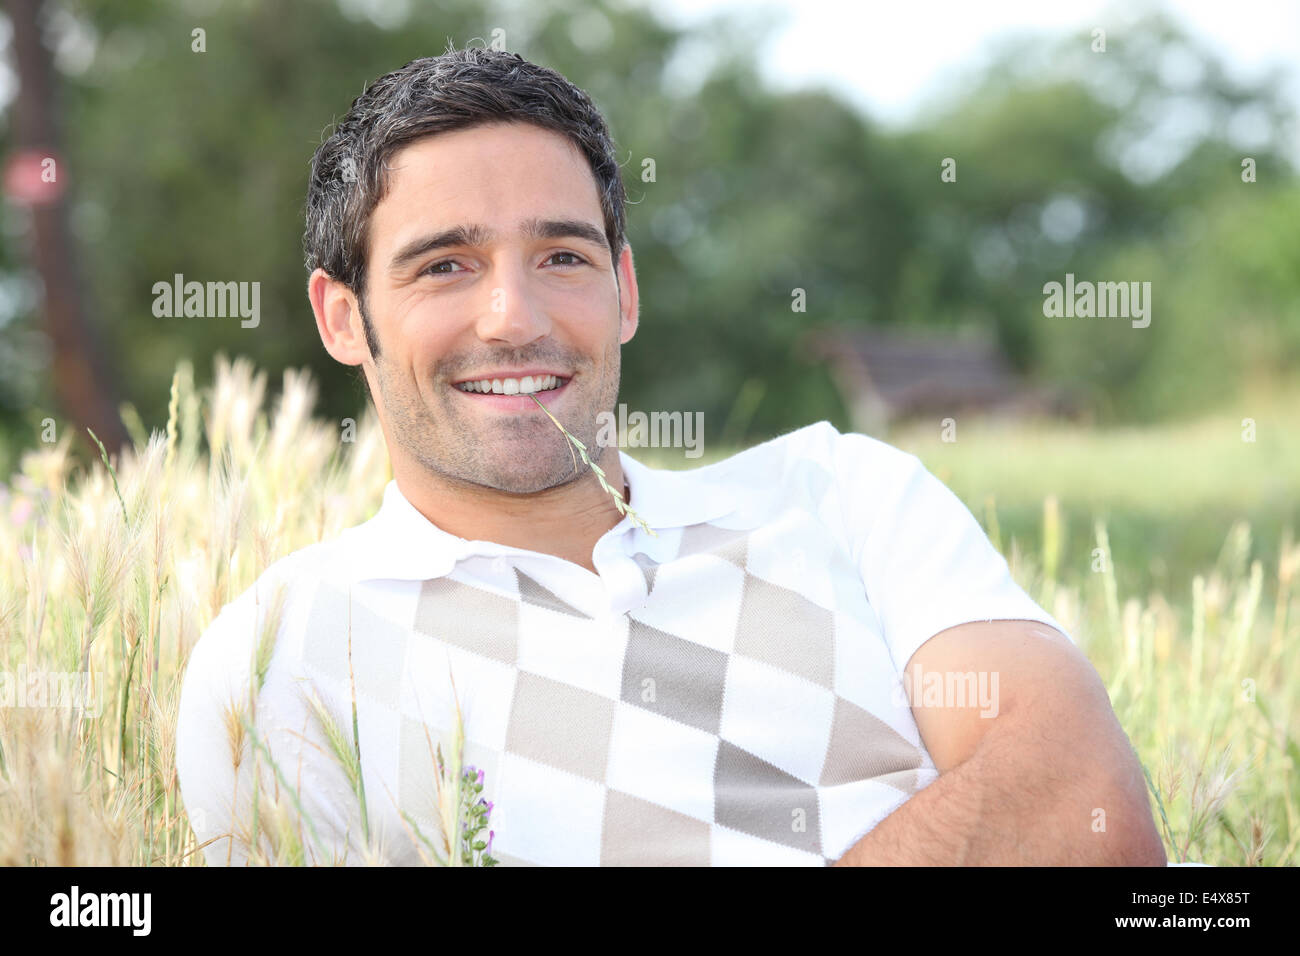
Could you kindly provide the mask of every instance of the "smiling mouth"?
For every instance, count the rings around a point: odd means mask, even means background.
[[[517,378],[500,378],[473,380],[457,383],[453,386],[458,390],[470,394],[519,395],[540,394],[562,388],[571,379],[555,375],[540,375]]]

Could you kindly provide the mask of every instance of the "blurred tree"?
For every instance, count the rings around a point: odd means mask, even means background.
[[[6,168],[6,191],[27,208],[32,261],[41,282],[40,315],[52,346],[51,361],[54,392],[61,410],[71,418],[82,440],[89,444],[92,439],[82,431],[88,427],[109,452],[116,452],[128,437],[118,412],[118,389],[112,363],[105,361],[97,328],[87,321],[78,266],[80,259],[70,233],[64,191],[67,179],[76,165],[65,162],[58,120],[59,112],[50,55],[43,36],[45,5],[39,0],[9,0],[8,6],[19,85],[14,107],[13,153]]]
[[[1235,302],[1223,272],[1247,247],[1228,248],[1220,239],[1217,218],[1254,217],[1296,184],[1296,168],[1289,152],[1295,117],[1275,77],[1246,86],[1228,77],[1217,57],[1164,16],[1155,15],[1108,37],[1106,53],[1094,52],[1092,36],[1010,38],[987,72],[919,118],[902,147],[915,157],[905,191],[924,198],[923,233],[906,265],[906,317],[922,321],[991,323],[1019,367],[1076,391],[1101,421],[1195,413],[1222,399],[1246,374],[1245,354],[1234,351],[1222,318]],[[1043,285],[1068,273],[1089,281],[1151,281],[1154,304],[1151,327],[1134,330],[1127,322],[1102,319],[1053,319],[1043,316]],[[1204,249],[1202,293],[1189,298],[1186,258]],[[958,158],[958,182],[940,182],[940,157]],[[1257,184],[1242,183],[1242,157],[1252,156],[1262,173]],[[1293,250],[1295,244],[1273,230],[1268,241]],[[1286,299],[1273,298],[1273,321],[1285,321],[1276,310]],[[1300,365],[1300,353],[1290,352],[1287,360]]]
[[[411,5],[382,0],[65,0],[52,24],[55,60],[67,98],[67,153],[75,169],[71,223],[88,256],[95,321],[146,425],[162,427],[174,364],[187,356],[206,379],[216,351],[248,355],[266,369],[307,365],[321,384],[321,412],[336,419],[357,413],[365,393],[321,348],[306,298],[301,250],[302,210],[310,154],[366,83],[416,57],[488,41],[501,28],[506,48],[558,70],[589,91],[613,127],[630,199],[629,226],[642,293],[642,319],[636,338],[623,349],[623,401],[633,408],[703,411],[707,440],[753,441],[824,417],[848,428],[846,412],[825,369],[800,353],[799,340],[812,328],[845,322],[991,326],[1021,369],[1074,388],[1101,420],[1184,413],[1217,396],[1198,385],[1212,375],[1227,388],[1277,340],[1276,368],[1300,365],[1295,333],[1256,334],[1240,350],[1190,346],[1215,341],[1248,277],[1271,276],[1251,305],[1253,326],[1271,330],[1296,321],[1279,297],[1295,293],[1282,277],[1300,271],[1282,218],[1268,210],[1297,179],[1283,143],[1290,116],[1275,83],[1244,86],[1228,79],[1216,59],[1160,16],[1111,34],[1106,54],[1094,53],[1087,35],[1011,40],[987,71],[958,86],[902,132],[886,132],[826,90],[773,93],[760,81],[754,60],[769,26],[724,15],[687,32],[661,22],[652,10],[607,0],[572,5],[456,0]],[[1152,329],[1044,318],[1042,285],[1070,273],[1095,280],[1151,280],[1156,291]],[[261,322],[252,329],[233,319],[156,318],[152,286],[177,274],[199,281],[259,281]],[[0,249],[0,368],[42,360],[19,336],[31,333],[30,305],[12,292],[13,256]],[[26,406],[16,380],[0,385],[0,418],[11,428]],[[1261,180],[1247,187],[1239,176],[1242,155],[1256,158]],[[1192,254],[1203,271],[1191,295],[1182,264]],[[957,182],[939,180],[944,157],[957,159]],[[801,289],[807,311],[792,308]]]

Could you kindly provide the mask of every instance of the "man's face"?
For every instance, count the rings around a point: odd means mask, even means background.
[[[568,441],[532,399],[522,394],[485,394],[462,389],[461,383],[499,379],[532,377],[535,389],[545,373],[559,376],[559,388],[536,392],[536,398],[600,460],[603,449],[596,446],[597,413],[613,411],[619,387],[621,344],[631,339],[636,327],[636,291],[629,247],[615,264],[605,239],[595,179],[583,155],[562,135],[527,124],[512,122],[429,136],[406,147],[390,158],[390,190],[371,215],[366,303],[379,347],[378,359],[363,364],[395,461],[399,455],[442,477],[515,493],[531,493],[568,482],[588,470],[578,456],[576,474]],[[435,249],[426,241],[441,234],[443,241]]]

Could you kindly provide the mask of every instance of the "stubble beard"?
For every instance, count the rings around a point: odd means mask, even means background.
[[[400,379],[386,368],[386,352],[375,363],[375,372],[394,442],[426,471],[451,484],[464,484],[515,494],[532,494],[579,480],[591,471],[577,450],[540,408],[531,413],[475,412],[441,380],[434,385],[431,399],[408,379]],[[598,394],[589,393],[594,376],[602,373],[593,362],[581,367],[568,388],[579,390],[565,399],[565,411],[551,413],[586,446],[587,456],[604,469],[606,448],[597,445],[599,411],[613,415],[620,382],[621,354],[617,341],[605,352],[602,378],[597,382]],[[546,391],[536,396],[543,405],[548,405]]]

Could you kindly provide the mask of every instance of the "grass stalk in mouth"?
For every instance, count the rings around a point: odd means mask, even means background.
[[[583,462],[589,466],[597,477],[602,488],[612,496],[620,514],[626,515],[649,535],[657,537],[656,532],[629,506],[621,493],[609,485],[603,470],[590,459],[584,443],[566,429],[535,395],[530,393],[528,396],[551,420],[572,445],[569,450],[572,458],[575,446]],[[577,471],[576,458],[573,467]]]

